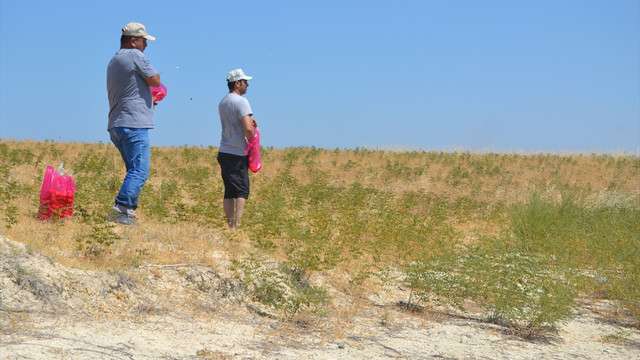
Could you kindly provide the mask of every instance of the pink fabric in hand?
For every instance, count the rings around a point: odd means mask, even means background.
[[[250,170],[255,173],[259,171],[262,167],[260,149],[260,133],[258,128],[256,126],[255,131],[255,135],[250,139],[249,139],[245,148],[245,155],[248,155],[249,167]]]
[[[153,101],[155,102],[160,101],[165,97],[167,93],[167,89],[165,85],[161,83],[159,87],[150,87],[152,93]]]

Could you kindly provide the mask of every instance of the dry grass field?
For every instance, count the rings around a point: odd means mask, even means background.
[[[586,312],[594,322],[616,325],[595,341],[622,358],[640,354],[640,269],[640,159],[637,155],[437,152],[432,151],[330,150],[312,148],[262,149],[263,170],[251,176],[251,192],[241,229],[230,231],[223,220],[222,189],[215,147],[152,147],[152,173],[140,196],[139,227],[127,227],[105,221],[125,173],[117,150],[110,144],[63,143],[1,140],[0,145],[0,233],[8,239],[1,255],[0,332],[14,336],[7,349],[39,358],[21,350],[19,336],[29,333],[32,313],[72,314],[102,321],[120,318],[150,323],[158,317],[194,318],[217,315],[219,324],[232,332],[239,324],[222,323],[242,310],[272,322],[265,331],[304,333],[316,332],[323,339],[338,339],[339,348],[348,347],[350,330],[367,328],[363,318],[387,332],[416,329],[409,337],[423,337],[431,322],[447,323],[445,319],[463,319],[513,342],[532,341],[531,356],[545,353],[544,344],[553,343]],[[37,220],[40,189],[47,164],[56,167],[62,161],[77,184],[73,218],[44,221]],[[383,346],[369,353],[347,353],[344,358],[386,357],[419,358],[428,350],[408,347],[394,352]],[[330,358],[302,352],[269,354],[269,341],[262,339],[262,348],[246,350],[244,358]],[[235,358],[233,351],[198,343],[191,358]],[[464,348],[450,358],[483,358],[464,354]],[[490,352],[482,356],[503,358]]]

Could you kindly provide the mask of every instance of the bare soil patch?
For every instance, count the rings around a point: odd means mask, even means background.
[[[398,306],[403,295],[391,292],[369,296],[352,317],[331,315],[323,318],[301,317],[295,321],[282,321],[277,315],[245,298],[242,288],[225,270],[189,264],[170,266],[140,266],[133,274],[67,268],[38,253],[30,253],[24,245],[0,236],[0,358],[5,359],[393,359],[632,359],[640,359],[640,331],[603,318],[602,312],[607,303],[585,304],[558,333],[541,339],[525,340],[513,334],[508,328],[484,322],[481,318],[446,311],[411,313]]]

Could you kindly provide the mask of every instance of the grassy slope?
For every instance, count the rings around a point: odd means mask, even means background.
[[[216,161],[217,148],[152,148],[152,173],[141,195],[139,215],[142,226],[135,229],[116,227],[104,221],[124,175],[123,163],[113,145],[99,144],[1,141],[0,146],[0,199],[2,232],[11,239],[22,242],[70,267],[123,269],[144,263],[211,262],[210,252],[223,250],[236,260],[234,269],[248,283],[263,283],[253,289],[256,297],[289,314],[326,301],[322,286],[295,287],[301,283],[310,283],[313,274],[330,274],[330,285],[347,293],[364,293],[384,281],[404,282],[411,291],[406,303],[417,306],[439,301],[459,304],[470,298],[495,316],[522,328],[552,327],[567,316],[577,295],[610,297],[639,318],[638,264],[640,260],[640,158],[631,155],[529,154],[398,152],[359,150],[326,150],[310,148],[262,149],[263,170],[251,176],[252,190],[241,231],[232,233],[225,228],[221,203],[222,186]],[[40,188],[46,165],[56,166],[62,160],[78,185],[73,219],[43,223],[36,219]],[[260,267],[266,258],[280,265],[276,271]],[[607,277],[606,284],[591,280]],[[512,289],[504,284],[521,284]]]

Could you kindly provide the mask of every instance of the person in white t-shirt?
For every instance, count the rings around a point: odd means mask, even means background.
[[[225,192],[223,202],[224,211],[230,228],[235,228],[241,224],[245,203],[249,196],[250,188],[248,169],[248,159],[245,155],[245,148],[248,140],[254,136],[257,125],[256,119],[252,118],[253,113],[247,99],[242,96],[247,92],[249,82],[253,77],[245,75],[242,69],[236,69],[229,72],[227,79],[229,92],[220,102],[218,110],[222,128],[220,146],[217,158],[221,168],[221,173],[224,184]]]

